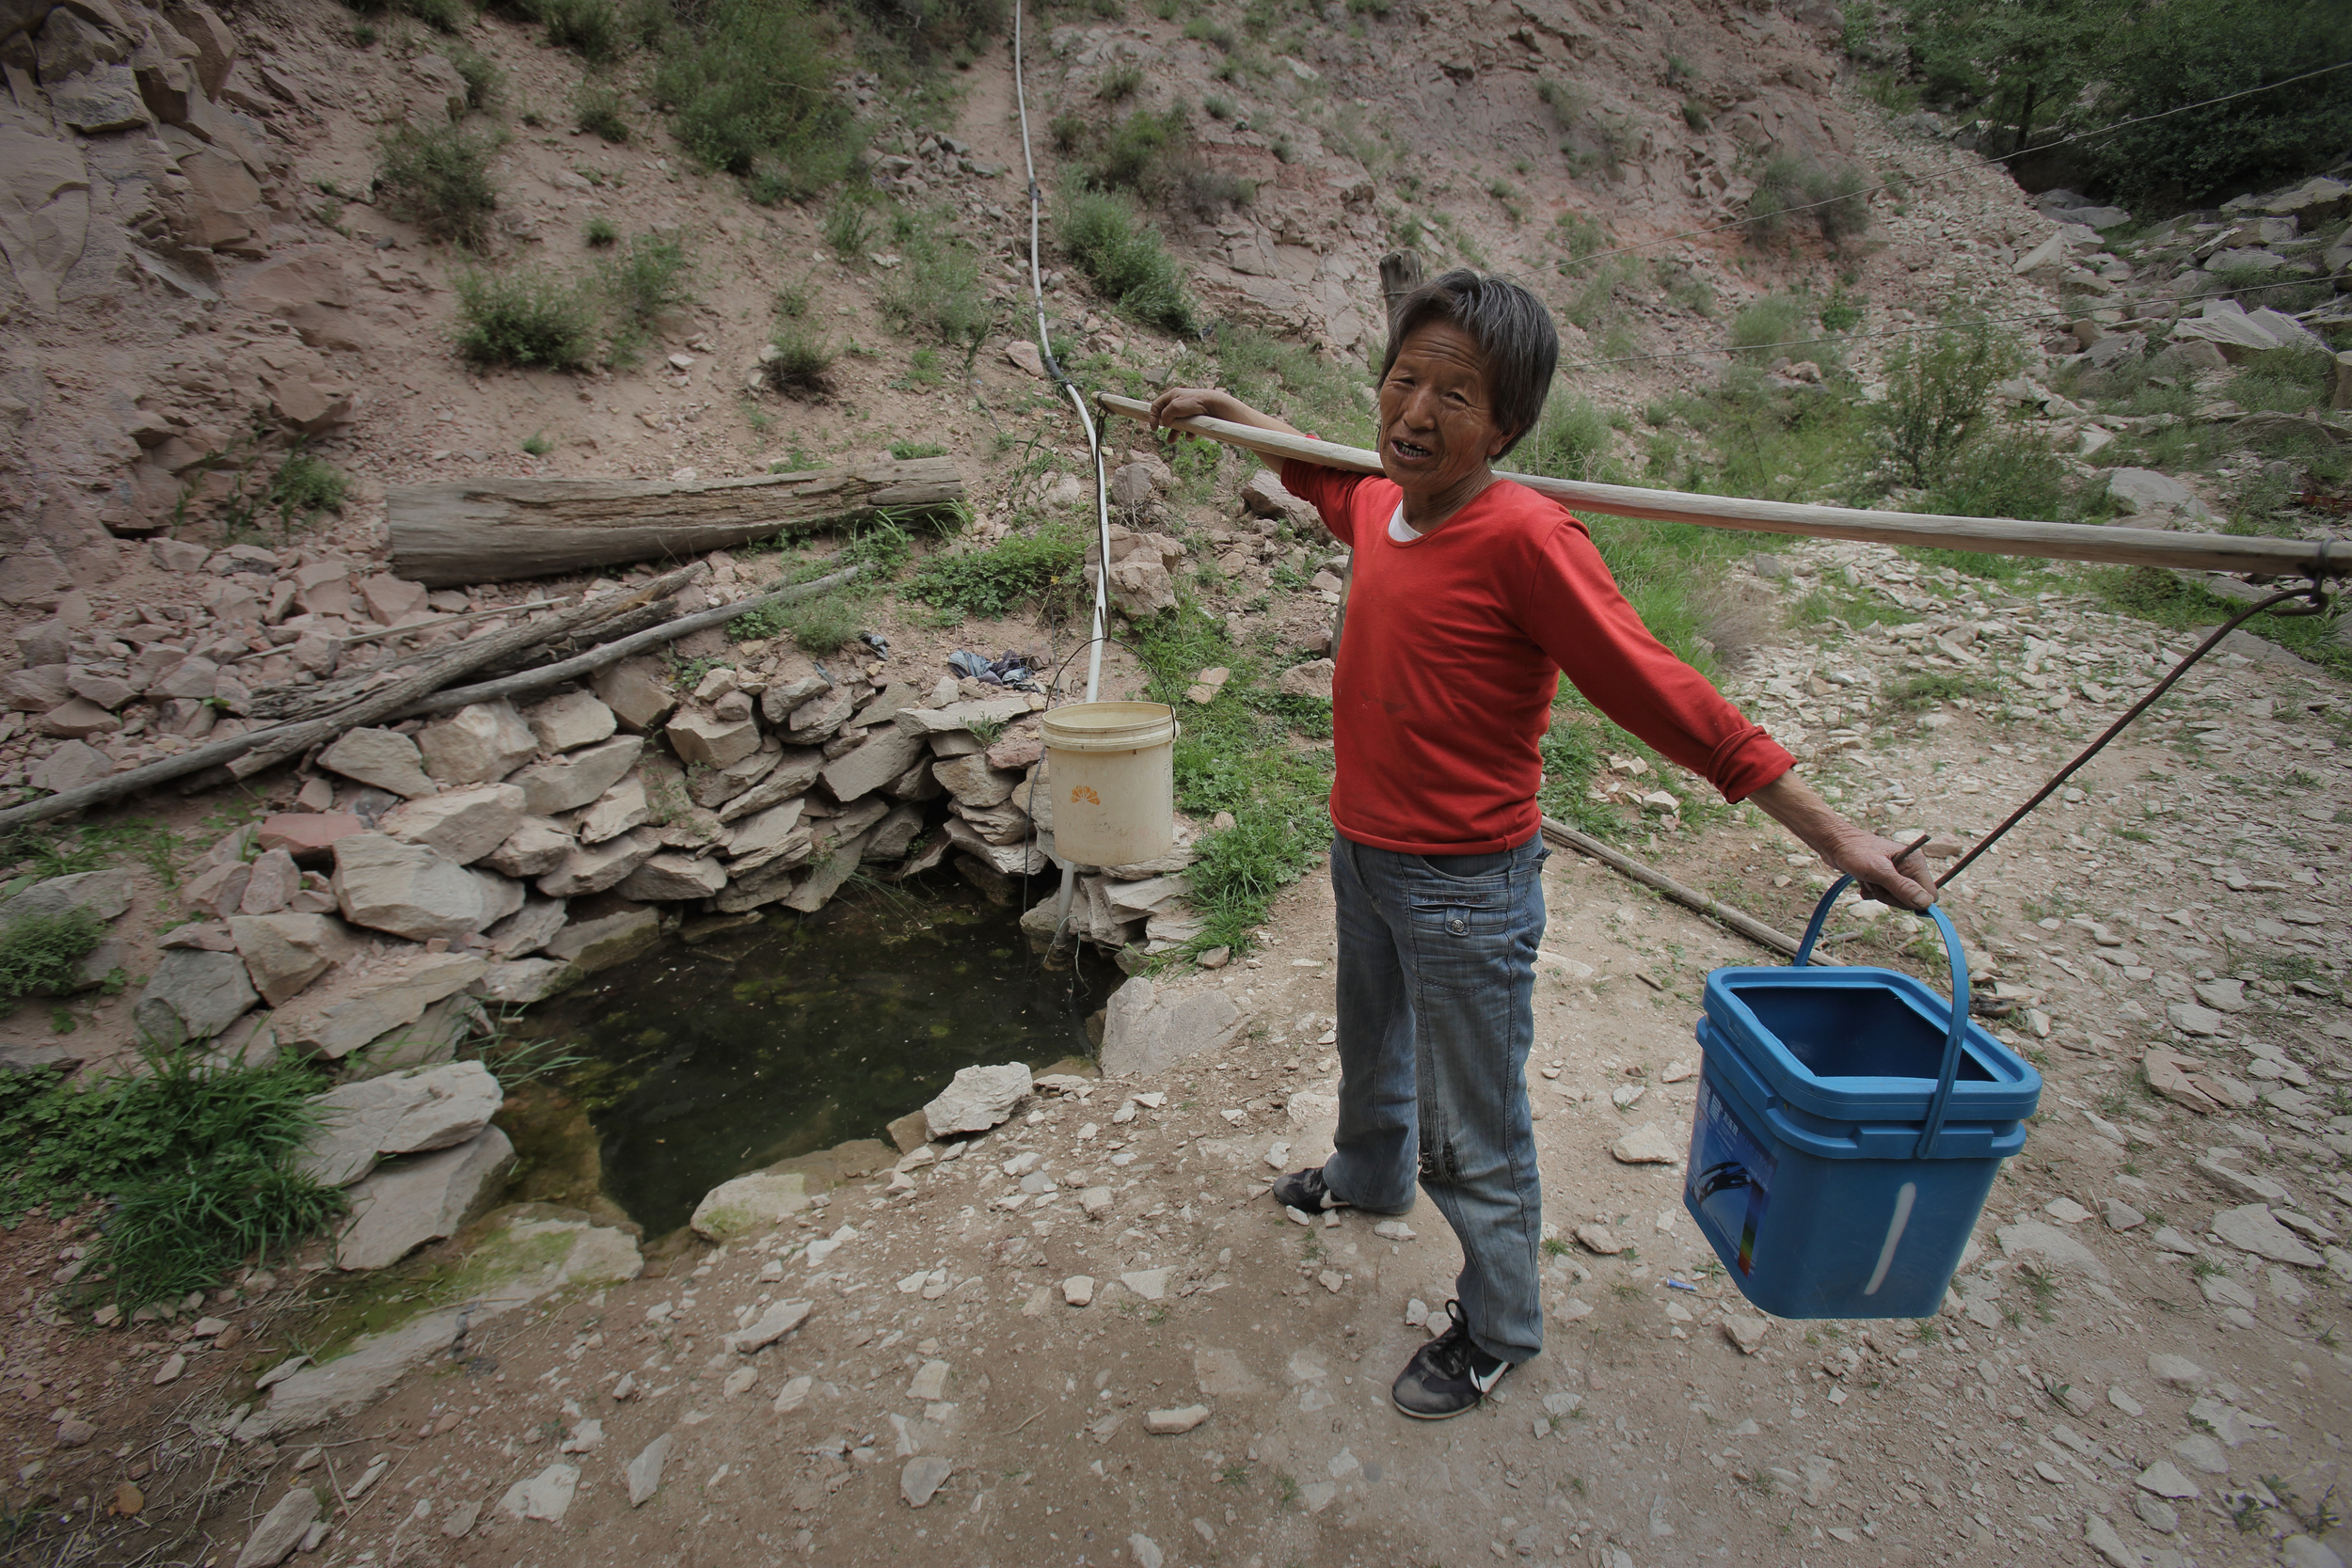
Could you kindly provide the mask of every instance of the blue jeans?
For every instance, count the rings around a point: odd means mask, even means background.
[[[1540,1180],[1524,1075],[1533,1035],[1534,958],[1547,922],[1539,874],[1547,853],[1539,834],[1514,849],[1484,855],[1422,857],[1335,839],[1331,862],[1338,930],[1338,1046],[1342,1069],[1335,1152],[1323,1170],[1331,1193],[1365,1210],[1403,1211],[1412,1204],[1416,1177],[1454,1231],[1465,1256],[1456,1291],[1474,1343],[1492,1355],[1522,1363],[1541,1353]]]

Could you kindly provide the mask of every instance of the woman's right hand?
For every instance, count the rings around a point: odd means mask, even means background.
[[[1216,388],[1171,388],[1160,393],[1152,403],[1149,420],[1155,431],[1173,420],[1204,417],[1295,435],[1303,434],[1285,422],[1260,411],[1229,393]],[[1170,430],[1165,438],[1172,441],[1180,432]]]

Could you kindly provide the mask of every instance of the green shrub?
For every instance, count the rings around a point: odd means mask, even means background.
[[[906,461],[945,455],[947,449],[940,444],[901,440],[891,444],[887,450],[896,460]]]
[[[909,595],[941,610],[985,617],[1002,617],[1025,599],[1040,598],[1073,603],[1088,590],[1081,577],[1089,540],[1083,532],[1068,523],[1052,522],[1011,535],[989,548],[964,554],[930,556],[915,572],[907,590]]]
[[[1833,286],[1832,293],[1820,311],[1820,323],[1824,331],[1835,334],[1848,333],[1861,324],[1864,313],[1861,299],[1848,293],[1844,282]]]
[[[948,343],[971,346],[985,335],[993,318],[980,283],[978,254],[953,228],[953,213],[944,210],[930,213],[897,212],[891,217],[891,240],[900,262],[880,281],[879,301],[886,317],[901,330],[931,332]]]
[[[1942,475],[1914,509],[1937,514],[2046,521],[2064,521],[2067,467],[2047,444],[2014,427],[1985,428],[1960,445]],[[2039,562],[2019,562],[2019,570],[2042,570]],[[1979,569],[1974,575],[1992,575]]]
[[[674,132],[690,153],[707,166],[757,180],[765,199],[803,198],[840,179],[850,168],[861,141],[851,114],[834,90],[837,70],[799,0],[714,0],[698,30],[678,33],[656,74],[656,95],[672,109]]]
[[[1618,483],[1623,479],[1611,455],[1611,428],[1606,415],[1597,403],[1581,395],[1554,389],[1535,427],[1505,459],[1512,467],[1545,476],[1578,481]]]
[[[863,260],[875,235],[873,200],[869,195],[854,189],[845,189],[836,195],[827,211],[822,227],[827,245],[844,264],[856,264]]]
[[[1143,72],[1140,65],[1131,61],[1124,61],[1103,73],[1096,95],[1107,103],[1120,103],[1134,96],[1143,84]]]
[[[404,123],[385,138],[374,185],[378,200],[392,215],[415,222],[435,237],[478,249],[487,239],[490,216],[498,205],[498,193],[487,169],[504,139],[497,131],[472,133],[453,124],[421,131]]]
[[[1236,106],[1232,100],[1218,94],[1212,93],[1203,96],[1202,108],[1212,119],[1222,121],[1233,119],[1237,112]]]
[[[295,1159],[315,1118],[309,1098],[324,1086],[305,1066],[206,1068],[191,1051],[149,1056],[149,1071],[76,1085],[52,1075],[0,1071],[0,1214],[6,1224],[40,1203],[59,1212],[91,1195],[110,1203],[81,1282],[132,1307],[215,1285],[243,1259],[259,1250],[264,1260],[316,1233],[343,1208],[342,1195],[296,1173]]]
[[[535,432],[520,444],[523,452],[533,457],[545,457],[554,451],[554,442],[546,436],[544,432]]]
[[[298,523],[308,526],[324,511],[341,511],[348,494],[349,476],[322,459],[297,449],[287,455],[277,472],[264,498],[263,506],[278,514],[281,531],[289,531]]]
[[[836,356],[825,340],[800,322],[791,322],[780,329],[771,342],[774,353],[763,360],[763,372],[769,384],[779,392],[797,399],[817,400],[829,396],[833,388],[828,372]]]
[[[1183,36],[1189,40],[1209,42],[1222,53],[1229,53],[1235,48],[1239,40],[1231,27],[1210,16],[1196,13],[1186,24]]]
[[[630,36],[612,0],[532,0],[534,10],[545,27],[548,45],[573,53],[592,64],[606,65],[617,61],[627,53]]]
[[[456,344],[462,357],[485,366],[507,365],[568,371],[585,368],[593,359],[600,317],[582,284],[525,266],[501,272],[468,269],[454,282],[462,323]]]
[[[1181,106],[1160,113],[1139,108],[1116,123],[1105,135],[1089,170],[1089,182],[1103,189],[1123,189],[1142,196],[1164,183],[1166,164],[1172,154],[1187,146],[1190,138],[1188,118]]]
[[[1899,341],[1886,356],[1887,397],[1873,408],[1885,447],[1911,483],[1931,486],[1943,483],[1955,453],[1984,419],[1994,383],[2014,373],[2022,356],[2013,342],[1981,323],[1947,323],[1925,343]]]
[[[1588,268],[1589,259],[1597,252],[1608,247],[1612,237],[1606,227],[1597,219],[1581,213],[1565,212],[1555,221],[1554,239],[1568,250],[1570,256],[1558,267],[1564,277],[1581,277]]]
[[[609,144],[626,144],[630,136],[628,124],[623,116],[624,95],[610,84],[591,81],[583,83],[573,96],[574,121],[580,130],[596,135]]]
[[[1731,322],[1730,345],[1755,359],[1769,359],[1783,352],[1792,353],[1804,334],[1810,311],[1806,301],[1785,293],[1762,296],[1740,309]]]
[[[1701,100],[1690,99],[1682,104],[1681,113],[1686,124],[1692,131],[1705,133],[1710,124],[1709,106]]]
[[[599,265],[599,281],[613,319],[613,341],[626,353],[642,343],[663,313],[688,305],[696,298],[688,283],[693,267],[681,238],[675,235],[649,233],[634,237],[624,248]]]
[[[801,649],[818,656],[830,655],[855,639],[861,626],[856,606],[848,596],[835,593],[785,606],[784,627]]]
[[[1810,224],[1832,251],[1867,230],[1868,220],[1867,180],[1853,168],[1828,170],[1810,161],[1781,153],[1769,160],[1748,201],[1744,226],[1749,238],[1760,244],[1776,242],[1789,235],[1799,221]]]
[[[0,932],[0,1001],[13,1002],[33,994],[64,994],[73,990],[81,964],[105,939],[109,930],[106,923],[87,910],[75,908],[52,916],[30,916],[15,922]]]
[[[1056,235],[1062,250],[1101,293],[1136,320],[1172,333],[1189,333],[1196,325],[1195,308],[1185,287],[1182,268],[1130,200],[1105,193],[1076,193],[1064,199]]]
[[[874,32],[903,55],[908,67],[916,71],[934,67],[941,59],[960,69],[971,64],[987,40],[1006,30],[1009,9],[1006,0],[924,0],[920,5],[900,0],[858,0],[857,9]]]
[[[619,230],[608,217],[596,216],[591,218],[585,227],[584,235],[586,244],[593,248],[608,247],[617,243],[619,236]]]
[[[501,96],[506,74],[494,61],[469,44],[458,42],[447,47],[446,55],[466,84],[468,108],[484,112],[493,107]]]

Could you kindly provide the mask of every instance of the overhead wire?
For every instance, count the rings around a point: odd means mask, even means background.
[[[2276,82],[2123,120],[1986,159],[1999,164],[2030,153],[2044,152],[2136,125],[2269,91],[2352,67],[2352,60],[2345,60]],[[1749,220],[1742,218],[1707,227],[1675,232],[1634,245],[1598,251],[1575,259],[1580,265],[1619,255],[1635,254],[1667,244],[1747,227]],[[1784,216],[1835,205],[1931,178],[1899,171],[1896,178],[1820,200],[1780,209],[1777,215]]]

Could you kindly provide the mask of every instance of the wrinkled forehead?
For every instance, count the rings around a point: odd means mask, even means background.
[[[1450,374],[1476,382],[1483,390],[1491,385],[1486,352],[1470,333],[1455,323],[1439,319],[1420,323],[1404,337],[1389,373],[1410,361],[1415,374],[1445,376]]]

